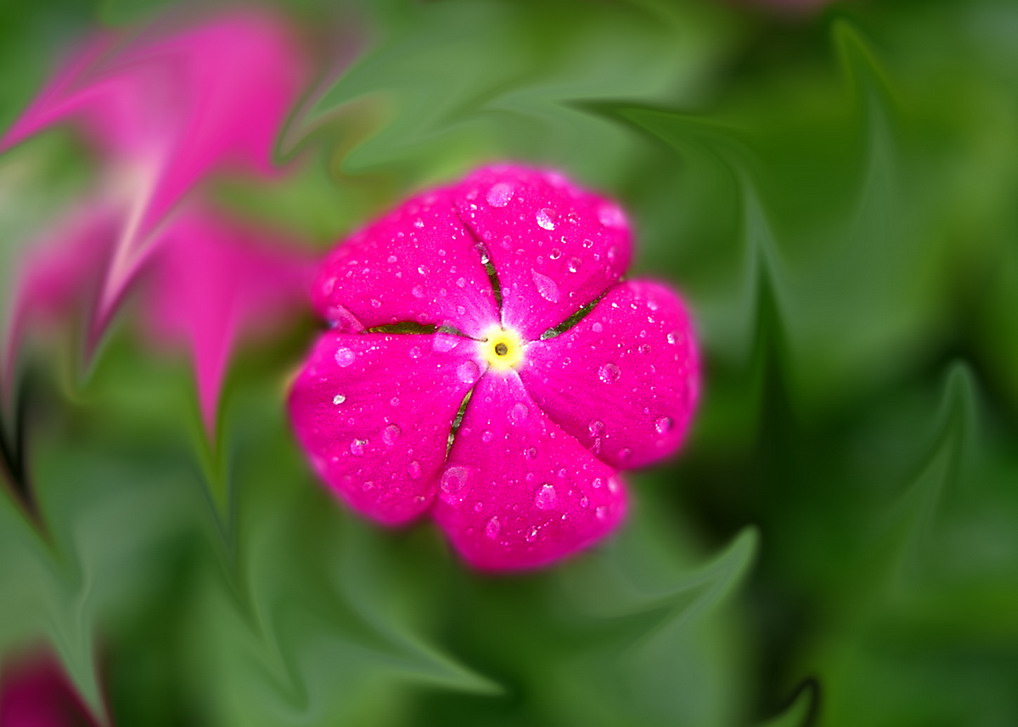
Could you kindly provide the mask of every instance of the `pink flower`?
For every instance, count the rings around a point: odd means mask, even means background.
[[[54,655],[47,650],[26,654],[5,665],[0,678],[0,727],[85,727],[97,724]]]
[[[297,436],[323,480],[354,509],[388,525],[404,524],[429,512],[469,564],[488,570],[532,568],[555,561],[600,540],[618,525],[626,512],[626,492],[617,470],[645,465],[674,453],[683,439],[698,399],[699,365],[690,318],[678,297],[669,288],[647,280],[621,281],[631,256],[630,230],[624,212],[613,202],[580,189],[558,173],[507,165],[479,169],[458,184],[420,194],[360,231],[326,257],[313,289],[314,304],[335,327],[319,338],[291,391],[290,410]],[[462,420],[449,448],[450,434],[466,397]],[[589,313],[566,329],[563,325],[589,306]]]

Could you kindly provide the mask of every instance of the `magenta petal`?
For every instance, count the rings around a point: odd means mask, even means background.
[[[666,287],[650,281],[630,281],[614,288],[586,317],[558,337],[532,343],[527,349],[526,362],[520,374],[529,393],[557,424],[609,464],[626,468],[644,465],[674,452],[685,436],[699,396],[699,360],[691,320],[679,298]]]
[[[492,288],[475,242],[458,217],[451,195],[447,190],[435,190],[410,199],[389,214],[356,233],[327,257],[313,289],[313,300],[320,313],[347,330],[397,323],[414,323],[452,326],[470,335],[478,335],[499,320]]]
[[[626,270],[631,256],[631,234],[624,214],[617,204],[574,186],[561,174],[502,164],[482,169],[469,176],[458,188],[457,200],[462,218],[489,250],[503,293],[503,324],[518,329],[524,338],[535,338],[545,331],[561,323],[615,283]]]
[[[599,540],[615,528],[625,513],[624,485],[613,470],[593,456],[545,416],[528,395],[517,375],[490,373],[480,381],[474,391],[442,477],[435,518],[463,557],[475,567],[491,570],[531,569],[567,556]]]
[[[328,332],[320,338],[291,390],[289,408],[297,436],[322,478],[355,509],[386,524],[402,524],[420,515],[431,505],[446,452],[449,432],[463,397],[482,372],[474,359],[475,343],[466,339],[447,335],[347,334]]]
[[[212,433],[224,373],[233,350],[241,335],[265,332],[301,309],[310,273],[310,261],[293,246],[230,220],[201,210],[188,210],[172,220],[149,264],[151,275],[147,289],[147,311],[153,331],[159,339],[183,342],[190,348],[197,378],[200,408],[207,430]]]

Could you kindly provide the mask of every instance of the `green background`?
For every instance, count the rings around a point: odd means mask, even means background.
[[[0,492],[0,660],[42,643],[57,652],[86,698],[122,725],[953,725],[1018,725],[1018,5],[1011,0],[859,0],[800,15],[705,0],[334,2],[303,0],[285,5],[310,47],[354,58],[344,73],[312,94],[278,151],[291,173],[280,184],[219,177],[209,192],[239,215],[273,224],[321,251],[412,190],[500,157],[550,165],[623,201],[638,232],[633,274],[665,278],[682,290],[696,316],[706,359],[704,399],[689,443],[675,460],[629,476],[635,505],[625,530],[586,556],[534,575],[493,578],[472,573],[452,556],[431,524],[391,533],[352,517],[316,483],[291,437],[281,404],[285,385],[315,332],[310,313],[274,337],[240,347],[231,363],[217,441],[205,442],[187,362],[149,351],[137,334],[137,310],[127,304],[93,360],[84,361],[74,320],[42,337],[23,364],[17,392],[25,469],[39,505],[38,523],[18,504],[13,485]],[[141,24],[164,5],[111,1],[0,5],[0,124],[9,126],[73,39],[91,27]],[[97,165],[72,134],[56,130],[0,157],[0,277],[8,306],[16,258],[30,234],[93,184]],[[14,449],[19,426],[6,422],[5,441]]]

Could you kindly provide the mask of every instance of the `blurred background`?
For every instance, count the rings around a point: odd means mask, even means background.
[[[232,280],[229,303],[205,302],[206,284],[187,284],[206,264],[129,268],[110,291],[102,224],[71,251],[63,220],[139,193],[129,173],[136,149],[99,144],[73,119],[10,146],[0,157],[0,272],[4,325],[0,515],[0,725],[236,725],[1001,725],[1018,725],[1018,31],[1018,5],[1010,0],[864,0],[831,3],[700,0],[460,0],[296,1],[270,9],[295,74],[263,170],[228,164],[204,170],[170,202],[214,209],[241,248],[255,237],[298,267],[410,192],[499,158],[553,166],[623,202],[638,232],[634,274],[663,277],[682,290],[695,314],[706,358],[706,391],[691,438],[675,460],[632,475],[633,513],[620,534],[584,556],[537,574],[492,578],[465,569],[429,523],[394,533],[358,520],[319,486],[292,438],[282,405],[285,388],[319,326],[302,300],[285,299],[272,317],[257,309],[270,284],[256,272]],[[187,6],[153,0],[74,1],[0,5],[0,128],[9,131],[75,47],[89,37],[146,38],[198,20]],[[183,94],[220,66],[198,51],[190,72],[165,86]],[[48,705],[51,722],[25,722],[33,694]],[[176,95],[154,100],[141,92],[143,109],[187,108]],[[208,330],[189,327],[207,304],[224,323]],[[237,76],[257,91],[273,84],[254,66]],[[180,309],[185,322],[153,312]]]

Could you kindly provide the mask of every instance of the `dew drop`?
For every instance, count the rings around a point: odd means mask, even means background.
[[[420,285],[417,285],[412,288],[411,292],[414,297],[419,299],[424,297],[425,293],[424,287]]]
[[[343,404],[346,400],[346,396],[342,394],[336,394],[333,398],[333,404],[338,405]]]
[[[501,531],[501,524],[497,516],[493,516],[488,522],[485,528],[485,535],[490,539],[496,539]]]
[[[429,271],[427,267],[423,264],[418,266],[418,273],[422,275],[427,275]]]
[[[481,438],[482,442],[486,443],[490,443],[493,439],[494,436],[492,432],[488,430],[482,431]]]
[[[454,495],[460,492],[468,479],[469,473],[465,467],[459,466],[454,466],[447,469],[443,474],[440,483],[440,487],[445,494]]]
[[[580,268],[582,264],[582,260],[577,257],[572,257],[568,262],[567,268],[570,273],[576,273]]]
[[[531,272],[534,283],[540,295],[546,300],[552,303],[558,302],[560,298],[560,292],[556,283],[549,277],[533,269],[532,268]]]
[[[340,347],[335,354],[335,360],[338,366],[345,368],[349,366],[355,361],[355,354],[350,348]]]
[[[652,351],[652,347],[648,344],[644,343],[638,347],[639,352],[643,354],[647,354]]]
[[[534,542],[538,537],[539,531],[537,527],[533,527],[528,533],[525,537],[526,541],[530,543]]]
[[[538,509],[545,510],[553,508],[557,501],[557,494],[553,485],[544,483],[538,491],[535,498],[535,505]]]
[[[541,208],[536,214],[537,224],[542,228],[550,231],[555,229],[555,220],[556,214],[554,210],[547,208]]]
[[[480,373],[480,370],[476,362],[469,360],[460,364],[457,370],[457,374],[460,380],[465,383],[470,384],[474,383],[477,379]]]
[[[416,460],[412,460],[407,466],[406,470],[407,474],[410,478],[415,480],[420,478],[422,473],[422,469],[420,463]]]
[[[509,413],[511,422],[517,425],[521,424],[529,417],[529,410],[526,405],[521,402],[517,402],[512,407]]]
[[[598,506],[595,511],[596,516],[599,520],[603,521],[607,520],[608,516],[608,508],[605,506]]]
[[[598,420],[594,420],[589,423],[588,429],[591,435],[595,437],[599,437],[603,434],[605,429],[605,425],[603,421]]]
[[[606,384],[611,384],[617,382],[621,374],[619,367],[613,363],[606,363],[599,368],[599,377],[602,382]]]
[[[373,308],[378,309],[380,308],[382,304],[380,300],[376,299],[372,299],[371,298],[370,303]]]
[[[670,417],[664,416],[656,420],[655,425],[655,429],[658,434],[666,434],[673,428],[673,421]]]
[[[395,406],[399,406],[400,401],[398,396],[393,396],[390,400],[390,404],[395,407]]]
[[[537,452],[536,448],[531,447],[524,450],[524,455],[526,459],[530,460],[534,460],[537,456]]]
[[[562,254],[561,250],[557,248],[553,248],[549,254],[549,259],[556,260],[560,258]]]
[[[382,438],[384,443],[388,446],[393,446],[401,435],[402,431],[398,425],[394,424],[389,424],[382,430]]]
[[[365,446],[369,442],[365,439],[353,439],[349,448],[350,453],[357,456],[363,455],[365,450]]]
[[[415,228],[421,229],[424,227],[424,223],[422,219],[418,219],[413,223]]]
[[[593,323],[591,327],[593,332],[598,333],[603,332],[603,324],[599,321]]]
[[[495,183],[489,190],[486,196],[486,200],[488,204],[494,207],[504,207],[510,202],[514,195],[514,190],[513,186],[507,183]]]
[[[397,256],[395,255],[392,255],[388,256],[387,261],[389,264],[393,264],[397,262],[398,260]]]
[[[414,359],[420,358],[422,354],[420,347],[414,345],[409,351],[409,356]]]
[[[625,226],[625,217],[622,211],[617,205],[610,203],[603,203],[598,210],[598,219],[603,226],[613,228],[621,228]]]
[[[675,332],[671,332],[667,334],[666,339],[668,343],[673,345],[677,343],[678,338]]]

